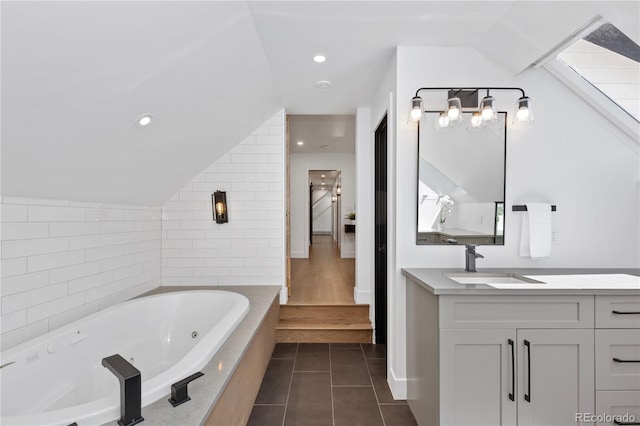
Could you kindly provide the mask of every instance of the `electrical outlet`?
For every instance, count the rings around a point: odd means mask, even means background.
[[[551,234],[551,239],[552,245],[556,245],[555,246],[559,245],[559,240],[558,231],[552,231]]]

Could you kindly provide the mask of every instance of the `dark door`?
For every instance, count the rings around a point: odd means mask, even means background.
[[[313,183],[310,183],[309,190],[309,242],[310,246],[312,244],[313,234]]]
[[[377,344],[386,344],[387,330],[387,116],[385,115],[375,132],[375,208],[375,306],[375,339]]]

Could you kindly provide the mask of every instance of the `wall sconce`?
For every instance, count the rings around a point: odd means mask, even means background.
[[[216,191],[212,196],[212,200],[213,214],[215,221],[220,224],[228,222],[228,216],[226,196],[226,192],[222,191]]]
[[[503,87],[452,88],[440,87],[424,87],[417,90],[415,95],[410,102],[410,110],[408,122],[418,122],[425,111],[423,101],[419,95],[420,91],[447,91],[447,107],[436,122],[437,128],[449,128],[463,121],[463,108],[476,109],[471,120],[471,128],[485,127],[489,123],[497,121],[496,99],[490,95],[490,90],[513,91],[520,91],[522,96],[517,99],[512,124],[516,125],[533,123],[533,116],[531,100],[521,88]],[[486,90],[486,96],[481,99],[479,106],[477,102],[478,93],[482,90]]]

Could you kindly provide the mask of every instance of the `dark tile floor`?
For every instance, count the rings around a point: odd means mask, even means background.
[[[394,400],[386,382],[386,354],[384,345],[362,344],[331,344],[281,343],[276,345],[248,422],[248,426],[326,426],[408,426],[417,424],[406,402]]]

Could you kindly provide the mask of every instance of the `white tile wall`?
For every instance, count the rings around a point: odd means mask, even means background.
[[[284,203],[285,151],[284,112],[279,112],[251,135],[198,175],[163,206],[163,285],[282,285],[284,280]],[[225,224],[216,224],[213,218],[211,196],[217,190],[227,191],[229,222]]]
[[[66,201],[3,197],[0,206],[1,273],[0,290],[1,328],[0,349],[5,349],[64,325],[77,319],[161,285],[162,258],[161,253],[161,209],[130,206],[78,203]]]
[[[0,206],[1,275],[0,288],[0,350],[4,350],[112,305],[162,285],[282,285],[284,281],[284,206],[285,152],[284,111],[281,111],[252,134],[187,184],[160,209],[135,206],[111,205],[67,201],[3,197]],[[230,223],[218,225],[212,218],[211,194],[217,190],[227,191]]]

